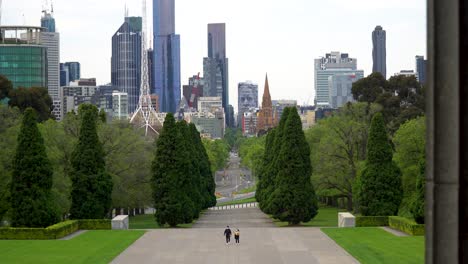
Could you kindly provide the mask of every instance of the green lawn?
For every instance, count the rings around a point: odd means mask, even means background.
[[[256,186],[254,186],[256,185],[252,186],[248,188],[243,189],[237,192],[234,193],[236,194],[241,194],[250,193],[256,191]]]
[[[108,263],[140,237],[144,234],[144,231],[124,231],[96,230],[87,232],[67,241],[57,240],[0,240],[0,263],[48,263],[46,264],[61,263],[71,264],[80,263]]]
[[[317,215],[310,222],[302,223],[301,222],[300,226],[315,227],[337,227],[338,225],[338,212],[345,211],[344,209],[341,209],[329,207],[325,207],[323,208],[319,208],[319,211]],[[279,221],[280,220],[273,219],[274,222],[276,226],[280,227],[284,227],[288,226],[288,223]]]
[[[139,215],[130,217],[129,222],[129,228],[132,229],[152,229],[165,228],[169,228],[168,224],[167,226],[162,227],[155,221],[155,217],[152,213],[148,215]],[[191,228],[193,224],[195,221],[193,223],[189,224],[181,224],[177,226],[180,228]]]
[[[256,198],[254,197],[250,198],[248,198],[240,200],[238,200],[222,203],[216,204],[216,206],[232,205],[236,204],[240,204],[251,203],[256,202]]]
[[[325,233],[363,264],[391,264],[395,263],[404,264],[420,264],[424,263],[424,237],[420,236],[398,237],[379,228],[371,227],[363,227],[361,228],[322,228],[321,230]]]

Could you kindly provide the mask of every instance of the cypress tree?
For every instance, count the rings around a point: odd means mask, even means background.
[[[278,168],[278,173],[275,179],[275,189],[272,194],[269,203],[269,209],[274,217],[282,221],[286,221],[290,224],[297,224],[310,221],[317,213],[318,207],[314,189],[310,179],[311,174],[310,149],[302,128],[302,123],[296,109],[293,108],[289,110],[288,118],[285,123],[282,135],[281,145],[276,162],[276,168]]]
[[[181,140],[182,136],[178,130],[174,117],[172,113],[167,113],[163,127],[156,144],[156,150],[154,159],[152,165],[152,183],[154,206],[156,210],[155,217],[157,222],[161,225],[168,224],[173,228],[179,224],[188,222],[193,215],[193,211],[187,209],[184,203],[189,202],[189,198],[182,188],[183,184],[183,177],[181,175],[179,152],[181,145],[185,143]]]
[[[21,128],[17,140],[18,143],[13,161],[12,181],[10,187],[11,199],[11,223],[13,227],[47,227],[59,221],[59,216],[57,208],[53,201],[51,190],[53,182],[53,168],[47,156],[43,138],[37,126],[36,115],[32,108],[27,108],[24,113]]]
[[[84,104],[79,106],[79,115],[81,119],[79,137],[78,142],[72,154],[71,161],[72,166],[71,173],[72,184],[70,213],[72,219],[104,219],[109,212],[112,201],[111,197],[112,193],[113,184],[111,176],[107,172],[105,166],[104,153],[102,144],[99,140],[97,132],[97,126],[98,110],[94,105]]]
[[[393,151],[387,134],[383,117],[381,113],[377,113],[373,117],[370,128],[369,137],[367,145],[367,159],[365,163],[364,168],[359,178],[359,195],[358,193],[359,204],[362,214],[366,216],[384,216],[397,214],[399,206],[401,202],[403,193],[401,183],[401,172],[393,160]]]
[[[196,154],[196,162],[198,166],[200,174],[200,193],[202,197],[202,201],[203,203],[202,208],[205,209],[216,205],[215,187],[215,183],[210,164],[208,156],[205,148],[201,140],[200,134],[197,130],[195,125],[192,123],[188,125],[194,145]]]
[[[256,199],[259,203],[261,209],[264,210],[266,206],[265,207],[265,203],[266,189],[271,185],[275,185],[271,178],[270,174],[266,174],[272,171],[267,168],[272,165],[274,157],[275,156],[272,150],[275,136],[277,130],[276,128],[270,131],[269,131],[266,137],[264,154],[261,167],[258,176],[258,181],[256,193]]]
[[[415,196],[412,204],[410,210],[415,220],[418,224],[424,224],[424,212],[425,200],[424,202],[425,197],[424,192],[425,194],[425,160],[424,158],[420,161],[419,166],[420,172],[416,181],[416,187]]]
[[[195,150],[187,122],[183,120],[176,123],[176,126],[180,135],[178,151],[179,166],[182,183],[181,189],[187,194],[189,200],[184,205],[186,210],[190,210],[194,213],[191,216],[186,218],[187,223],[191,223],[193,219],[197,219],[202,208],[201,201],[201,197],[199,188],[200,182],[200,176],[195,159]]]
[[[282,165],[279,160],[279,155],[283,142],[284,142],[285,126],[288,119],[291,111],[298,111],[294,108],[286,107],[283,111],[279,124],[275,131],[273,135],[271,149],[265,162],[264,179],[265,177],[265,188],[263,196],[263,205],[262,210],[267,213],[271,213],[271,210],[269,208],[271,196],[276,188],[276,178]]]

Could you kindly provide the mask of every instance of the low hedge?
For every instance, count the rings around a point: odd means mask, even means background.
[[[99,219],[97,220],[70,220],[58,223],[54,225],[50,226],[46,228],[14,228],[8,227],[4,228],[0,228],[0,239],[17,240],[34,240],[57,239],[64,237],[75,232],[80,229],[85,230],[94,230],[111,229],[111,220]]]
[[[384,226],[388,226],[389,220],[388,221],[388,216],[357,216],[355,220],[356,226],[357,227],[365,227]]]
[[[389,219],[389,225],[390,227],[401,231],[406,233],[410,235],[418,236],[426,234],[425,233],[425,226],[422,224],[418,224],[414,221],[403,217],[395,216],[390,216]]]
[[[87,220],[79,220],[80,224],[80,229],[85,230],[108,230],[112,228],[111,221],[112,220],[104,219],[91,219]]]

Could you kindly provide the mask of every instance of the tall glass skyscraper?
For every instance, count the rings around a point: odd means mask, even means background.
[[[153,0],[153,32],[154,36],[153,49],[154,84],[153,91],[159,97],[160,112],[170,112],[175,113],[179,104],[181,96],[180,65],[180,36],[175,33],[175,0]]]
[[[78,62],[64,62],[65,68],[67,68],[69,73],[69,82],[72,82],[80,79],[81,77],[80,63]]]
[[[214,24],[208,24],[208,37],[207,41],[208,45],[208,57],[204,59],[204,77],[205,79],[204,96],[217,96],[222,97],[222,104],[227,116],[229,116],[229,96],[228,73],[228,60],[226,57],[226,28],[225,23],[216,23]],[[228,122],[227,126],[233,126],[235,125]]]
[[[126,17],[124,22],[114,35],[112,39],[111,78],[112,85],[117,88],[120,92],[127,93],[128,105],[128,114],[132,113],[137,109],[140,94],[141,76],[141,47],[142,17]]]
[[[373,73],[378,72],[380,72],[386,79],[386,31],[380,26],[376,26],[376,27],[372,34],[373,50]]]
[[[43,17],[41,19],[41,27],[43,27],[47,29],[47,32],[56,32],[55,25],[55,20],[53,16],[53,9],[50,13],[46,10],[45,9]]]
[[[427,60],[424,59],[424,56],[417,56],[415,57],[416,63],[416,69],[418,80],[421,84],[425,84],[426,82]]]

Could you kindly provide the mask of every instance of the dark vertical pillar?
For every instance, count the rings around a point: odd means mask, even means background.
[[[428,0],[428,76],[427,107],[427,127],[428,135],[427,139],[426,196],[426,263],[461,263],[460,238],[461,227],[460,217],[461,201],[460,176],[463,169],[463,152],[467,150],[461,144],[461,135],[466,137],[466,133],[461,122],[461,118],[464,114],[460,108],[463,84],[460,80],[460,62],[466,61],[461,57],[460,48],[460,16],[461,12],[460,7],[461,0]]]
[[[460,216],[459,219],[459,227],[460,263],[468,263],[468,137],[468,64],[468,6],[468,2],[461,0],[459,10],[460,14],[460,54],[459,58],[460,68],[459,74],[460,78],[460,95],[459,102],[461,115],[460,116],[461,128],[460,133],[461,137],[460,150],[461,155],[460,182],[459,207]]]

